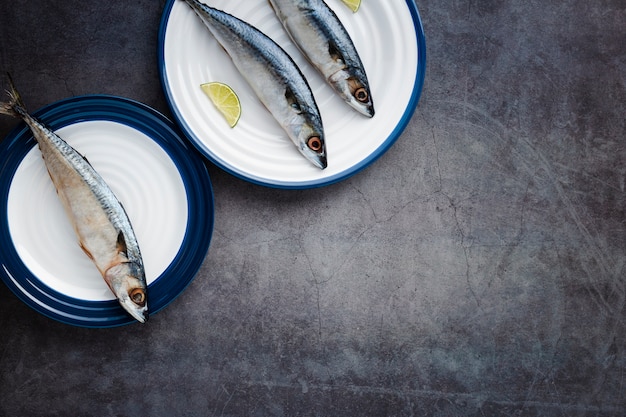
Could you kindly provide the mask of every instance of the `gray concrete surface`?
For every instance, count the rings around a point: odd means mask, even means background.
[[[391,150],[367,170],[343,182],[325,188],[301,191],[274,190],[246,183],[210,166],[216,201],[216,224],[210,252],[193,284],[166,309],[153,316],[148,324],[101,330],[75,328],[47,319],[20,302],[4,285],[0,285],[0,416],[626,416],[625,298],[626,294],[626,147],[626,3],[622,1],[418,1],[427,37],[428,67],[422,99],[406,131]],[[10,71],[33,109],[73,95],[104,93],[134,98],[170,116],[160,85],[156,64],[157,30],[164,0],[86,2],[33,0],[0,4],[0,71]],[[0,118],[0,137],[4,137],[17,122]]]

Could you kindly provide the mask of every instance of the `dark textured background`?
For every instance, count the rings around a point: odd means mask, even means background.
[[[623,0],[503,1],[420,0],[418,4],[427,36],[428,68],[422,99],[407,129],[391,150],[367,170],[341,183],[320,189],[297,191],[277,190],[251,185],[209,165],[216,201],[216,222],[212,245],[203,267],[186,292],[145,324],[102,330],[75,328],[44,318],[19,301],[4,285],[0,285],[0,416],[622,416],[626,414],[625,302],[626,298],[626,148],[626,4]],[[31,110],[73,95],[108,93],[142,101],[169,116],[157,70],[157,32],[164,1],[103,1],[32,0],[0,2],[0,70],[11,72]],[[4,137],[18,122],[0,117],[0,137]]]

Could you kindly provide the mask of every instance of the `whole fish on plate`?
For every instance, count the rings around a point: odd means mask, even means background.
[[[322,121],[314,96],[304,76],[292,59],[278,44],[253,26],[223,11],[210,7],[195,0],[185,0],[192,8],[230,57],[236,67],[252,88],[260,100],[279,123],[303,155],[316,166],[322,169],[327,167],[327,160]]]
[[[339,19],[323,0],[269,0],[272,7],[288,33],[294,42],[313,65],[340,96],[355,109],[366,116],[373,117],[375,113],[368,80],[362,63],[352,39]]]
[[[31,130],[43,157],[47,169],[58,195],[78,237],[81,248],[94,263],[122,307],[133,317],[143,323],[148,319],[147,288],[144,267],[138,244],[126,212],[110,188],[84,157],[50,129],[30,115],[26,110],[19,94],[11,81],[10,101],[0,104],[0,114],[21,118]]]

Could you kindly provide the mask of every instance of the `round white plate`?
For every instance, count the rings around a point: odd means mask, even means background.
[[[180,293],[192,279],[206,254],[212,229],[212,193],[206,169],[201,161],[178,136],[171,122],[149,108],[129,100],[106,96],[89,96],[63,100],[34,114],[83,155],[102,176],[124,206],[138,239],[146,271],[150,313],[156,313]],[[77,238],[57,196],[40,153],[28,129],[21,123],[3,142],[0,151],[3,163],[0,178],[0,191],[5,197],[0,216],[6,227],[2,227],[2,277],[12,290],[29,305],[44,314],[70,324],[97,327],[125,324],[134,321],[122,309],[92,262],[80,249]]]
[[[59,129],[55,132],[85,156],[112,189],[127,211],[140,245],[148,283],[152,283],[167,267],[176,255],[184,237],[188,209],[184,184],[176,166],[163,149],[144,133],[118,122],[93,120],[76,123]],[[7,206],[11,239],[24,263],[41,281],[52,289],[74,298],[95,301],[114,300],[114,296],[89,258],[85,256],[77,243],[77,239],[48,175],[38,147],[33,147],[18,166],[10,187]],[[64,259],[72,259],[72,262],[59,262]]]
[[[406,126],[418,102],[424,80],[425,62],[425,41],[417,7],[413,1],[364,1],[357,13],[353,13],[339,0],[327,0],[352,37],[368,76],[376,113],[372,120],[359,114],[340,99],[306,60],[289,38],[267,1],[205,0],[207,5],[221,9],[255,26],[273,39],[289,53],[305,75],[312,89],[323,119],[329,166],[321,171],[302,156],[233,65],[229,57],[190,7],[182,0],[169,0],[164,10],[159,35],[159,54],[160,72],[167,99],[179,124],[196,147],[213,162],[234,175],[255,183],[279,188],[308,188],[326,185],[347,178],[370,164],[385,152],[397,139]],[[212,81],[224,82],[234,89],[241,101],[242,114],[238,124],[231,129],[201,90],[200,84]]]

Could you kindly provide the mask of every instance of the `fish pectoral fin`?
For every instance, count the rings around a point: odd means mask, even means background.
[[[302,110],[293,90],[291,88],[287,87],[284,95],[286,99],[288,104],[292,109],[298,113],[298,114],[302,112]]]
[[[126,258],[127,254],[127,247],[125,238],[124,233],[120,230],[118,234],[117,241],[117,252],[124,255]]]
[[[82,242],[79,242],[79,245],[80,247],[83,251],[92,261],[94,260],[93,256],[90,251],[86,248]]]
[[[330,41],[328,43],[328,52],[330,56],[333,60],[337,62],[344,63],[345,61],[343,54],[340,48],[334,42]]]
[[[218,44],[221,48],[224,53],[231,59],[232,59],[231,55],[230,54],[226,48],[220,43],[218,41]]]

